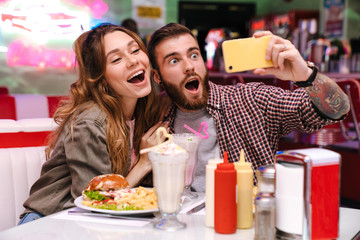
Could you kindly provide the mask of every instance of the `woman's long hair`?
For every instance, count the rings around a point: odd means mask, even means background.
[[[63,130],[66,123],[70,122],[72,137],[74,132],[74,120],[81,112],[96,104],[106,113],[107,119],[106,140],[112,166],[112,171],[119,174],[126,175],[125,168],[130,160],[129,131],[123,111],[122,107],[116,97],[115,93],[105,81],[106,61],[104,46],[104,35],[116,31],[120,31],[124,32],[134,39],[139,45],[141,50],[147,54],[146,48],[138,35],[120,26],[109,24],[103,24],[95,28],[80,35],[73,45],[78,66],[79,77],[77,81],[72,84],[70,88],[69,99],[63,102],[54,115],[54,120],[59,126],[50,140],[46,153],[47,158],[50,158],[50,153],[54,148],[59,136]],[[161,116],[159,106],[158,95],[155,91],[153,82],[152,90],[149,95],[138,99],[134,114],[135,119],[134,142],[134,148],[138,162],[141,139],[142,135],[152,126],[159,121]]]

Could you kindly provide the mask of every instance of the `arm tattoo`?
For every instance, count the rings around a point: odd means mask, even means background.
[[[317,108],[321,112],[326,116],[332,119],[340,119],[341,117],[349,112],[350,106],[348,97],[334,81],[328,77],[320,73],[318,73],[314,82],[313,81],[313,86],[304,88],[309,94],[312,101]]]

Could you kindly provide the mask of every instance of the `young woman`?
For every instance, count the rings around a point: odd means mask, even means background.
[[[151,170],[151,164],[146,154],[140,155],[138,150],[152,146],[156,141],[155,130],[161,126],[168,127],[159,121],[162,116],[159,106],[159,101],[155,100],[157,95],[152,88],[150,77],[150,65],[145,46],[138,35],[122,27],[110,24],[103,24],[93,29],[84,33],[75,41],[74,48],[78,65],[79,77],[77,81],[71,85],[69,100],[60,107],[55,114],[54,119],[59,125],[47,149],[47,160],[42,168],[41,176],[31,188],[30,197],[23,203],[26,210],[22,215],[21,224],[74,206],[74,199],[79,196],[90,180],[97,175],[112,173],[121,174],[126,177],[131,186],[136,186]]]

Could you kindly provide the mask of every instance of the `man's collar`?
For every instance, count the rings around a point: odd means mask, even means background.
[[[209,93],[209,97],[207,103],[207,109],[209,112],[210,108],[215,109],[220,109],[221,107],[221,90],[218,85],[215,84],[209,81],[209,87],[210,85]]]

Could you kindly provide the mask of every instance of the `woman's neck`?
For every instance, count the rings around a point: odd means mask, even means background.
[[[122,106],[123,112],[126,120],[128,121],[133,119],[134,112],[136,107],[137,99],[128,99],[125,101],[121,101],[120,99],[120,102]]]

